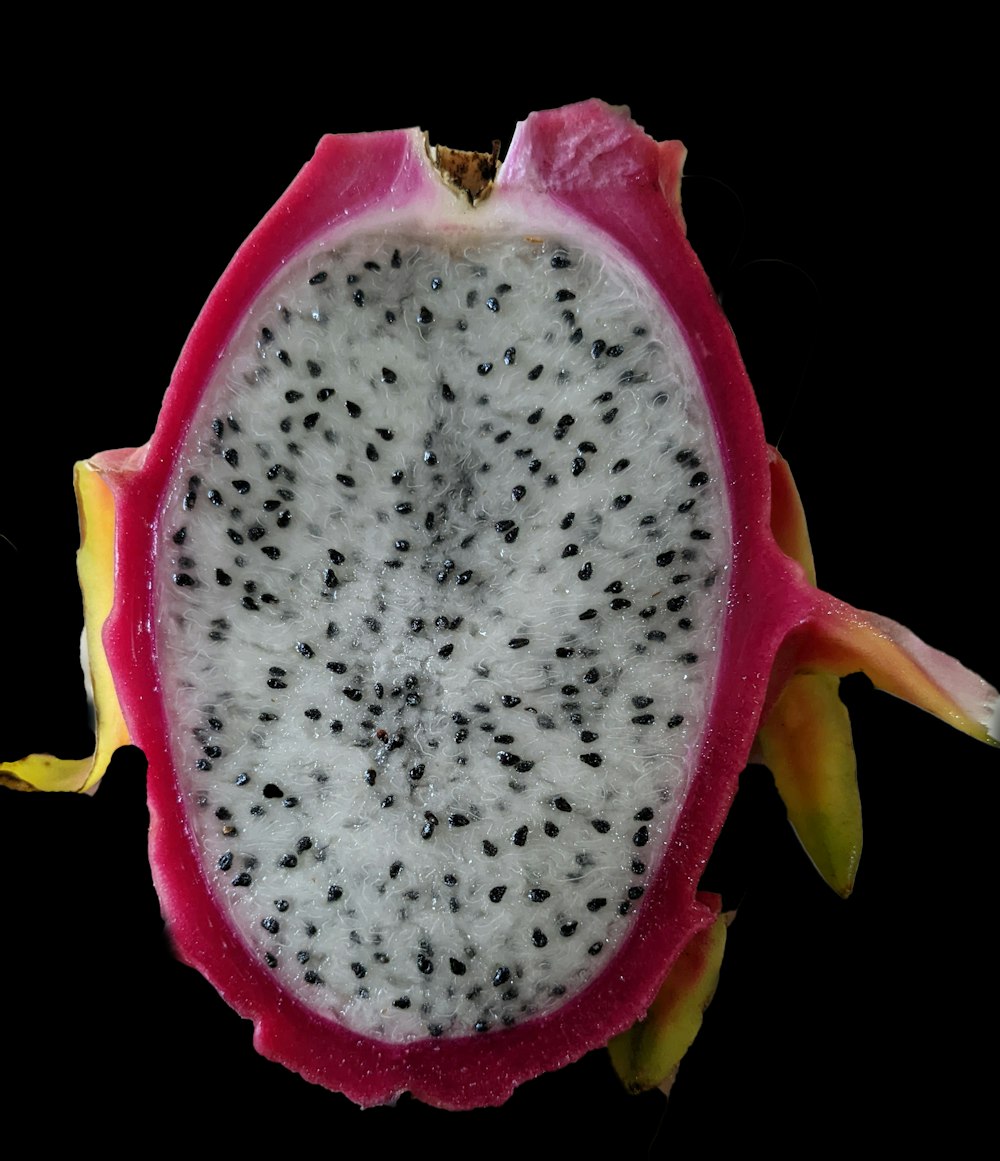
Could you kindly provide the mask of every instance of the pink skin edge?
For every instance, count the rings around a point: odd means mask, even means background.
[[[661,292],[677,320],[708,391],[729,484],[734,552],[722,663],[698,767],[666,856],[616,964],[555,1014],[476,1037],[389,1044],[359,1035],[304,1009],[242,945],[213,901],[196,850],[177,808],[178,797],[166,741],[169,732],[158,690],[150,558],[160,498],[204,384],[242,315],[285,259],[328,228],[359,222],[369,210],[417,205],[435,183],[418,130],[324,138],[312,159],[238,252],[209,299],[181,354],[152,439],[141,449],[103,453],[93,459],[116,495],[116,603],[103,635],[131,738],[148,756],[151,865],[177,956],[203,973],[236,1011],[254,1021],[257,1051],[364,1106],[393,1102],[403,1091],[439,1107],[461,1109],[500,1104],[526,1079],[572,1062],[643,1016],[679,951],[715,917],[696,896],[699,879],[728,810],[766,702],[774,657],[788,634],[817,618],[829,598],[808,585],[800,569],[779,551],[770,532],[770,487],[767,451],[759,411],[728,324],[684,235],[677,194],[683,147],[653,142],[619,110],[589,102],[533,116],[519,126],[493,196],[516,200],[520,188],[551,199],[566,215],[607,234]]]

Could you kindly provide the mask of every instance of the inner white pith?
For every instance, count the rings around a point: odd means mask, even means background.
[[[305,1004],[361,1032],[391,1040],[481,1032],[555,1009],[608,965],[631,928],[670,834],[698,753],[714,681],[730,554],[729,516],[706,404],[684,343],[659,301],[613,260],[589,253],[565,237],[421,236],[404,232],[361,236],[292,262],[256,304],[205,394],[161,510],[157,650],[173,724],[172,753],[207,879],[252,952]]]

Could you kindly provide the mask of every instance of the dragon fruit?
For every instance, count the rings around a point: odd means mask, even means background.
[[[386,1101],[404,1090],[451,1108],[501,1101],[516,1083],[604,1043],[644,1013],[663,976],[709,915],[692,893],[746,758],[764,705],[773,654],[789,629],[819,612],[849,632],[856,619],[807,585],[771,543],[767,505],[769,473],[749,390],[719,314],[679,234],[679,150],[656,149],[620,114],[593,103],[528,121],[517,137],[491,196],[471,210],[433,184],[419,137],[397,134],[327,145],[328,155],[306,171],[291,199],[241,256],[185,350],[152,454],[96,457],[93,464],[118,493],[120,560],[129,560],[116,578],[120,603],[104,636],[131,738],[146,751],[151,763],[153,857],[161,899],[180,954],[199,965],[240,1012],[258,1018],[263,1050],[362,1103]],[[191,595],[237,590],[239,607],[249,616],[290,601],[265,571],[234,585],[233,568],[247,568],[243,549],[277,547],[278,529],[303,522],[323,542],[321,555],[278,545],[278,559],[304,553],[288,572],[309,598],[290,616],[271,619],[276,632],[292,622],[289,640],[253,640],[254,651],[269,655],[260,676],[267,692],[249,702],[259,723],[247,730],[235,747],[242,758],[230,772],[221,695],[197,686],[161,707],[155,684],[183,690],[211,640],[224,644],[249,632],[214,605],[184,604]],[[377,481],[378,499],[357,507],[338,497],[336,514],[302,508],[296,513],[296,470],[271,454],[260,478],[243,468],[265,434],[255,432],[248,444],[236,438],[250,425],[242,412],[208,395],[209,365],[235,328],[245,332],[236,367],[224,377],[267,379],[273,369],[281,414],[254,421],[309,460],[314,451],[305,444],[315,438],[347,458],[335,468],[309,468],[333,474],[352,504],[363,471]],[[378,331],[403,323],[429,355],[434,395],[421,426],[393,408],[403,355],[395,367],[365,332],[341,332],[347,353],[323,354],[310,333],[304,346],[280,345],[280,326],[291,316],[325,326],[326,290],[292,300],[292,282],[323,288],[337,281],[349,294],[348,320],[362,317],[378,303]],[[280,700],[301,679],[281,651],[291,645],[294,665],[322,667],[345,682],[313,688],[297,712],[298,731],[324,750],[296,761],[314,787],[341,781],[351,759],[350,800],[327,807],[363,835],[356,851],[344,857],[328,835],[284,823],[297,811],[316,817],[293,773],[293,792],[248,750],[270,747],[270,723],[291,714]],[[398,924],[358,903],[367,933],[356,946],[367,946],[338,964],[330,948],[288,943],[286,914],[322,929],[330,907],[366,889],[391,900]],[[439,951],[449,929],[401,934],[428,897],[430,912],[476,910],[476,928],[517,891],[523,896],[497,943],[463,944],[454,955]],[[327,234],[328,209],[283,223],[296,199],[315,206],[314,191],[339,174],[356,181],[339,154],[357,144],[374,175],[365,206],[337,197],[333,214],[348,210],[351,229]],[[455,226],[509,218],[521,243],[510,252],[462,238],[462,259],[446,268],[440,251],[428,249],[426,219],[454,215]],[[491,752],[465,764],[477,793],[502,777],[499,794],[489,793],[500,821],[465,789],[467,805],[422,796],[440,794],[433,780],[462,786],[458,735],[488,723]],[[272,887],[277,870],[316,860],[325,905],[322,924],[296,914],[303,908],[291,887]],[[229,521],[221,531],[244,564],[204,566],[195,546],[204,535],[191,514],[216,508]],[[490,959],[488,973],[476,985],[491,1002],[465,995],[459,1011],[442,1006],[442,997],[420,979],[470,976],[470,960]],[[386,632],[385,622],[409,617],[408,638],[424,642],[434,622],[433,646],[418,655],[402,652],[392,667],[367,645]],[[568,870],[529,859],[530,844],[566,830],[559,815],[587,814],[567,853]],[[387,812],[404,806],[410,844],[398,830],[391,839],[407,856],[397,858],[368,837],[369,822],[360,822],[365,806]],[[635,193],[625,208],[606,213],[597,197],[617,149]],[[233,515],[234,496],[213,500],[213,469],[241,496],[272,484],[264,517]],[[544,286],[531,301],[528,314],[554,311],[541,336],[525,336],[524,323],[507,307],[521,282]],[[240,909],[254,912],[241,938],[251,950],[225,960],[206,930],[221,923],[236,928]],[[387,154],[402,176],[393,189],[400,233],[388,236],[378,215]],[[443,315],[474,357],[471,374],[450,369],[450,348],[434,346]],[[643,565],[615,564],[644,555],[597,529],[635,514],[633,533],[651,544]],[[418,538],[430,596],[397,587]],[[615,316],[609,302],[634,298],[644,279],[652,279],[669,313],[647,293],[641,315]],[[328,998],[318,1008],[309,993],[322,989],[359,1016],[346,1030],[327,1022]],[[292,273],[248,324],[241,317],[285,260]],[[468,622],[494,617],[494,605],[502,612],[502,648],[475,652],[487,629]],[[254,819],[278,815],[277,829],[262,838],[267,856],[243,844]],[[500,718],[503,711],[556,720],[526,738]],[[161,560],[158,595],[143,609],[123,602],[140,600],[150,561]],[[264,866],[267,903],[221,902],[250,886]],[[583,952],[565,964],[546,949],[587,930]],[[248,802],[222,797],[209,775],[261,791]],[[134,631],[156,624],[157,665],[135,648]],[[682,681],[666,714],[659,711],[665,671],[679,666]],[[410,973],[375,982],[381,956],[410,963]],[[382,417],[356,448],[350,424],[381,407]],[[208,851],[207,862],[195,863],[187,818],[209,818],[196,843]],[[240,649],[212,663],[215,683],[239,669]],[[571,733],[580,741],[572,760],[589,781],[571,780],[562,757]],[[162,661],[195,625],[199,643],[179,661]],[[526,587],[529,574],[546,577],[513,614],[504,602]],[[515,374],[543,387],[508,405]],[[608,720],[597,698],[625,711],[627,738]],[[968,699],[982,718],[992,694],[970,682]],[[187,812],[177,815],[175,771],[195,769],[194,781],[179,783]],[[539,343],[558,344],[559,375],[536,352]],[[577,188],[569,141],[579,147],[587,183]],[[659,528],[663,512],[679,508],[683,533]],[[478,402],[501,379],[498,416]],[[542,635],[548,649],[534,671],[524,660]],[[333,944],[350,944],[358,922],[334,928]],[[403,289],[388,290],[376,276],[406,272]],[[301,628],[306,607],[323,611],[319,645],[317,624]],[[315,408],[332,402],[345,410],[335,425]],[[374,543],[360,579],[357,575],[367,526]],[[815,651],[784,659],[786,672],[816,659]],[[544,951],[546,966],[534,975],[523,955]],[[354,775],[351,752],[339,746],[347,733],[355,754],[368,755]],[[590,286],[608,286],[602,307],[590,307]],[[495,949],[517,946],[521,960],[512,968]],[[527,795],[533,804],[507,825],[517,797]],[[559,899],[559,913],[536,923],[537,909]],[[576,607],[598,573],[600,598]],[[372,395],[360,397],[343,384],[354,374]],[[674,430],[660,413],[679,405],[683,418]],[[516,341],[500,336],[507,317],[518,318]],[[638,766],[622,768],[617,755],[639,749]],[[546,456],[535,455],[532,429],[544,431]],[[500,875],[480,868],[483,857],[505,861]],[[448,463],[462,484],[433,481]],[[551,890],[554,879],[571,893],[583,879],[587,898]],[[635,425],[620,436],[623,397]],[[818,657],[832,672],[847,671],[842,658]],[[662,773],[676,735],[677,771]],[[590,257],[591,237],[602,237],[598,270]],[[598,640],[570,621],[599,622]],[[229,699],[238,718],[251,694]],[[695,648],[679,645],[710,622]],[[448,609],[431,609],[438,592],[448,592]],[[930,696],[903,681],[903,691],[926,702]],[[647,494],[618,482],[641,476]],[[327,382],[324,360],[344,359]],[[289,236],[321,240],[307,252]],[[165,535],[136,547],[151,526]],[[225,294],[243,296],[220,317]],[[601,160],[590,165],[592,142],[602,142]],[[380,527],[392,532],[390,548],[382,552]],[[184,723],[172,736],[164,729],[164,718]],[[404,534],[390,522],[415,515]],[[877,659],[873,669],[887,685],[891,677]],[[551,674],[560,662],[572,662],[572,673]],[[441,727],[434,715],[445,711],[454,726]],[[562,204],[557,216],[550,205],[554,187]],[[480,592],[471,608],[461,603],[467,592]],[[698,380],[707,380],[708,402],[699,397]],[[528,541],[545,543],[517,560]],[[418,208],[418,221],[406,223],[405,209]],[[418,471],[430,473],[429,501]],[[552,585],[547,578],[558,568],[569,572]],[[613,871],[602,870],[606,840]],[[391,1008],[408,1014],[393,1027]],[[473,419],[449,418],[465,406]],[[371,872],[356,865],[373,853]],[[417,866],[417,888],[404,879]],[[441,675],[459,669],[455,686]],[[337,861],[337,873],[327,882],[326,869]],[[424,849],[437,852],[421,869]],[[172,467],[183,456],[196,466]],[[629,986],[610,983],[620,973]]]

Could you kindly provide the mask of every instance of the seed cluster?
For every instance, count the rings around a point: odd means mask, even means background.
[[[729,549],[728,515],[698,378],[661,307],[624,271],[561,240],[369,236],[306,256],[265,293],[205,396],[163,507],[158,650],[167,661],[175,763],[214,889],[248,944],[304,1002],[364,1032],[393,1040],[488,1031],[558,1007],[612,959],[650,883],[682,799],[713,681]]]

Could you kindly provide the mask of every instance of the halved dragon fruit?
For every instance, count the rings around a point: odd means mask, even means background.
[[[654,145],[621,112],[593,103],[531,118],[521,127],[496,181],[474,204],[442,185],[416,132],[330,139],[227,271],[184,351],[154,439],[144,450],[96,457],[82,475],[100,504],[106,482],[115,494],[119,561],[104,642],[129,735],[149,757],[153,866],[175,944],[257,1028],[261,1050],[364,1105],[407,1092],[454,1109],[504,1100],[517,1083],[603,1044],[643,1015],[678,955],[713,919],[694,891],[761,719],[794,671],[808,670],[806,692],[761,734],[808,851],[841,890],[850,886],[857,833],[849,762],[830,776],[800,766],[795,710],[821,700],[806,729],[842,745],[825,674],[858,668],[982,737],[995,693],[907,636],[820,593],[779,547],[806,564],[792,490],[779,458],[768,459],[752,397],[727,328],[683,236],[677,200],[680,147]],[[809,815],[829,787],[849,816],[840,831]],[[789,517],[772,529],[771,473]]]

